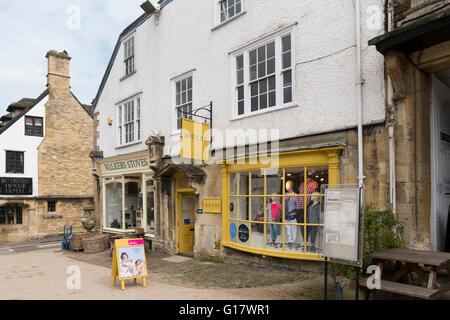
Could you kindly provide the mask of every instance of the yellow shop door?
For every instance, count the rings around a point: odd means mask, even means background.
[[[194,194],[180,194],[179,197],[178,223],[179,227],[179,252],[182,253],[193,254],[195,234],[194,213]]]

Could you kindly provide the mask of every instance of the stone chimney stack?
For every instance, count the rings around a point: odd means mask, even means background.
[[[48,62],[47,86],[50,91],[59,90],[70,91],[70,82],[69,63],[71,58],[66,51],[58,52],[54,50],[50,50],[46,55]]]

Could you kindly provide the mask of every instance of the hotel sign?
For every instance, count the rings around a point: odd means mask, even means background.
[[[203,202],[203,211],[209,213],[220,213],[222,212],[221,199],[204,199]]]
[[[138,158],[126,160],[118,160],[101,164],[103,174],[114,173],[118,173],[134,171],[145,171],[149,170],[149,161],[147,157]]]
[[[0,177],[0,195],[32,195],[32,178],[20,178]]]
[[[184,118],[182,120],[181,144],[180,157],[189,159],[198,160],[209,161],[210,134],[210,128],[209,124],[204,123]]]

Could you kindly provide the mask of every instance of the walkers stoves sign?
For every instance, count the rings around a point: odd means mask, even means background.
[[[32,195],[32,178],[18,178],[0,177],[0,195]]]

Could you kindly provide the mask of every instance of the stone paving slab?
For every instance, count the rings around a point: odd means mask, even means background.
[[[190,257],[186,257],[177,255],[174,255],[166,258],[162,258],[163,261],[173,262],[175,263],[179,263],[189,261],[194,259]]]

